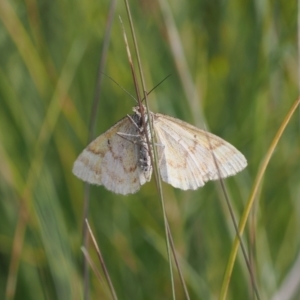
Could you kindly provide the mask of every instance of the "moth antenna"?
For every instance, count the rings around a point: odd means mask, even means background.
[[[118,86],[137,103],[138,103],[138,102],[134,96],[124,88],[117,82],[111,77],[103,72],[101,72],[101,73],[112,81]],[[172,75],[170,74],[168,75],[157,84],[148,92],[147,91],[147,95],[148,95],[160,85],[168,78]],[[145,96],[142,100],[143,101],[145,100]]]
[[[136,103],[138,102],[135,97],[118,83],[111,77],[103,72],[100,72],[112,81],[118,86],[125,92],[126,92],[126,94],[130,96]]]
[[[147,91],[147,95],[148,95],[161,84],[168,78],[172,75],[170,74],[168,75],[162,80],[157,84],[148,92]],[[145,100],[145,96],[142,100],[143,102]]]

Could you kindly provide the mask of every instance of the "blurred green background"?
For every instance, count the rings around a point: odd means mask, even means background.
[[[110,1],[54,1],[36,0],[16,1],[0,0],[0,7],[0,225],[0,299],[83,299],[82,234],[84,184],[71,173],[73,162],[87,144],[91,110],[96,88],[97,74],[110,6]],[[209,130],[236,146],[247,157],[249,167],[233,178],[226,179],[226,185],[236,216],[239,220],[261,163],[279,126],[298,95],[297,8],[295,1],[172,1],[130,1],[147,87],[147,91],[168,75],[172,75],[149,96],[151,110],[176,117],[203,128],[205,123]],[[100,187],[91,186],[89,220],[104,258],[119,299],[172,299],[166,252],[162,211],[153,179],[136,194],[125,197],[113,194]],[[299,299],[300,266],[300,162],[299,115],[298,111],[289,124],[278,145],[265,174],[264,181],[254,207],[253,226],[246,229],[244,239],[246,248],[254,253],[253,262],[258,289],[262,299]],[[218,183],[210,182],[197,191],[183,192],[164,184],[163,189],[171,230],[191,299],[216,299],[220,292],[224,273],[234,236],[234,229]],[[129,92],[135,94],[118,15],[122,17],[130,41],[128,21],[124,4],[119,0],[114,13],[108,53],[104,71]],[[99,135],[128,113],[135,102],[110,79],[103,77],[95,134]],[[254,299],[243,256],[238,255],[229,289],[228,299]],[[101,283],[91,270],[90,277],[90,299],[109,299],[106,283]],[[175,269],[177,299],[185,298]],[[89,252],[100,270],[100,263],[91,247]]]

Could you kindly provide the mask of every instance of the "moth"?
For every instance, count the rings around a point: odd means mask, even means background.
[[[247,162],[243,154],[230,144],[217,136],[193,126],[181,120],[165,115],[149,111],[150,121],[144,105],[133,107],[133,114],[125,117],[89,144],[83,151],[76,160],[73,167],[73,173],[79,178],[91,184],[102,185],[107,189],[115,193],[125,195],[137,192],[143,184],[150,181],[153,172],[146,134],[151,142],[149,122],[152,121],[156,142],[159,171],[162,180],[176,188],[184,190],[194,190],[203,186],[205,182],[234,175],[242,170],[247,166]],[[141,108],[144,114],[145,128],[143,124]]]

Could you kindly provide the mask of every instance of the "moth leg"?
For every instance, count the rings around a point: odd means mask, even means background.
[[[134,126],[140,131],[140,129],[138,125],[128,113],[127,116]]]
[[[136,139],[140,137],[140,135],[138,134],[136,135],[130,134],[119,132],[117,132],[117,135],[134,144],[138,144],[138,141],[134,140],[132,140],[128,137],[132,137]]]

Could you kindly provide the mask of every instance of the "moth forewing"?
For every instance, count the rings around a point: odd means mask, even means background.
[[[125,117],[112,127],[89,144],[78,157],[73,166],[73,173],[82,180],[92,184],[103,185],[109,190],[116,193],[124,195],[137,192],[144,183],[150,180],[151,175],[147,176],[141,171],[138,163],[139,159],[139,145],[133,140],[126,139],[118,134],[120,133],[124,133],[133,138],[140,135],[138,129],[134,126],[129,118]]]
[[[230,144],[222,139],[210,133],[206,132],[178,119],[160,114],[154,114],[154,129],[159,143],[163,144],[163,151],[160,158],[160,171],[163,181],[183,190],[190,189],[195,189],[204,185],[209,180],[214,180],[219,178],[219,173],[212,155],[212,150],[218,165],[221,177],[224,178],[235,174],[245,168],[247,164],[245,157],[234,147]]]

